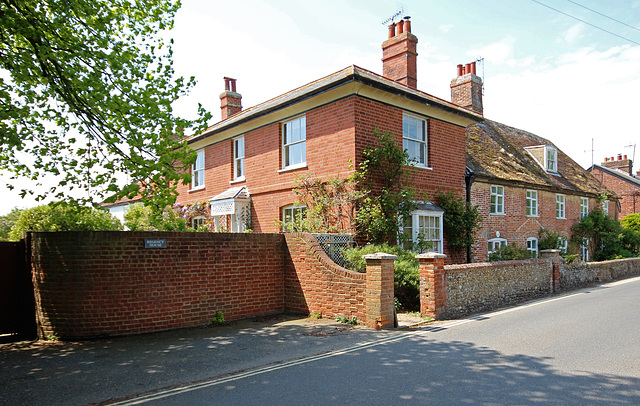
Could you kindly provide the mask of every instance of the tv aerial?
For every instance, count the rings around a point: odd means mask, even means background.
[[[386,26],[387,25],[391,23],[394,23],[396,18],[403,16],[405,13],[405,8],[404,4],[399,4],[398,7],[397,11],[391,16],[383,21],[382,22],[381,24]]]

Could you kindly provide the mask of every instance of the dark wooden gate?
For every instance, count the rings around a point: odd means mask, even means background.
[[[29,265],[27,265],[26,245],[25,240],[18,242],[0,242],[0,335],[16,335],[22,337],[35,337],[36,332],[34,294]]]

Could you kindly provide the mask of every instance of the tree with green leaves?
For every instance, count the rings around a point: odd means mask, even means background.
[[[92,200],[100,201],[108,195],[111,201],[124,196],[132,197],[139,194],[146,198],[153,198],[160,208],[175,201],[177,182],[190,182],[189,168],[195,159],[192,150],[178,140],[186,129],[200,130],[210,116],[200,107],[195,122],[174,115],[172,104],[195,84],[195,80],[174,76],[171,44],[161,38],[171,27],[180,2],[157,0],[0,0],[0,171],[11,173],[13,180],[24,179],[39,181],[47,174],[55,177],[57,184],[46,191],[21,190],[22,195],[35,193],[37,200],[49,195],[66,199],[68,189],[90,190]],[[8,188],[20,187],[12,181]]]
[[[588,240],[592,255],[593,260],[600,261],[635,256],[640,248],[640,236],[630,229],[622,227],[619,222],[613,219],[603,212],[599,207],[592,211],[578,223],[571,227],[573,234],[571,240],[574,245],[579,246]]]
[[[361,175],[361,185],[365,194],[358,206],[356,215],[358,231],[367,241],[377,244],[386,243],[395,243],[401,235],[399,219],[408,218],[417,206],[414,200],[415,193],[409,182],[406,181],[408,173],[407,169],[411,162],[408,154],[396,141],[390,133],[381,133],[376,130],[373,135],[377,138],[376,144],[363,151],[363,160],[359,168]]]
[[[455,263],[465,262],[467,250],[472,247],[475,240],[475,236],[481,225],[482,218],[477,207],[457,196],[453,191],[438,191],[435,196],[435,203],[444,210],[443,219],[443,230],[448,244],[449,250]]]
[[[20,211],[18,216],[9,233],[9,239],[16,241],[21,239],[24,232],[33,231],[117,231],[122,230],[122,225],[119,220],[112,215],[106,209],[96,209],[92,207],[84,207],[62,202],[57,202],[26,209]]]

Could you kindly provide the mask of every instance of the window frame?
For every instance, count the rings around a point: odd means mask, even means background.
[[[561,236],[563,237],[558,237],[558,244],[557,242],[558,247],[561,251],[562,256],[563,255],[567,253],[568,247],[568,241],[567,237]]]
[[[527,238],[526,243],[527,250],[533,253],[534,253],[534,258],[538,258],[539,254],[539,243],[538,238],[534,237],[531,237]],[[535,241],[535,250],[533,247]]]
[[[282,142],[281,149],[282,169],[284,170],[300,168],[307,166],[306,153],[306,116],[300,116],[282,123]],[[293,128],[293,122],[299,121],[300,138],[295,141],[288,142],[288,135],[294,130],[288,130],[289,128]],[[293,155],[292,149],[301,144],[302,146],[301,162],[290,162]]]
[[[505,191],[504,186],[500,185],[490,185],[490,206],[489,210],[490,214],[499,215],[505,215],[505,203],[504,205],[505,197]],[[499,204],[501,205],[501,211],[497,211]],[[494,204],[493,199],[494,195],[496,197],[496,201]],[[501,193],[497,192],[498,188],[501,188]],[[499,197],[502,202],[498,203],[498,202]],[[496,192],[494,192],[494,188],[496,188]]]
[[[297,232],[301,230],[296,230],[294,225],[292,225],[290,219],[288,222],[287,219],[293,218],[297,215],[296,212],[302,212],[306,218],[306,214],[307,206],[302,204],[293,204],[282,207],[281,211],[282,219],[282,232]],[[286,211],[291,210],[291,215],[292,216],[288,217]]]
[[[580,259],[585,262],[589,262],[589,241],[588,239],[584,239],[582,244],[580,246]]]
[[[580,218],[581,220],[589,215],[589,198],[585,197],[581,197],[580,208]]]
[[[556,219],[566,219],[566,195],[562,194],[556,194]]]
[[[602,201],[602,210],[605,215],[609,215],[609,200],[605,199],[603,200]]]
[[[202,226],[203,226],[206,220],[206,217],[204,216],[196,216],[191,219],[191,228],[195,230],[197,230]]]
[[[402,149],[409,154],[409,158],[412,166],[424,168],[429,168],[429,148],[428,125],[427,119],[416,116],[411,114],[403,113],[402,130]],[[423,140],[422,140],[408,136],[408,129],[409,125],[408,120],[416,120],[418,123],[417,129],[421,127]],[[412,155],[408,147],[412,142],[423,148],[424,158],[424,162],[422,162],[418,159],[416,160]]]
[[[205,149],[201,149],[196,151],[196,160],[193,164],[191,173],[192,179],[191,186],[191,190],[196,190],[201,189],[205,187]],[[197,165],[201,163],[201,167]]]
[[[497,251],[496,248],[499,249],[504,246],[508,246],[508,240],[504,238],[498,237],[487,240],[487,255],[488,255]],[[499,243],[498,247],[496,247],[496,243]],[[491,245],[491,249],[489,249],[489,245]]]
[[[554,173],[558,173],[558,151],[555,147],[547,145],[546,147],[545,145],[545,170],[548,172]],[[549,154],[551,153],[553,154],[553,158],[551,161],[549,158]],[[549,164],[552,163],[552,167],[550,169]]]
[[[233,177],[234,181],[240,181],[245,180],[245,139],[244,135],[233,139]],[[241,142],[242,148],[242,156],[239,155],[239,150],[238,146]],[[238,173],[238,169],[240,169],[240,174]]]
[[[538,210],[538,190],[526,190],[526,206],[525,210],[526,216],[531,217],[539,217]]]
[[[437,230],[437,238],[427,238],[422,241],[437,242],[436,247],[419,251],[422,252],[428,252],[443,253],[444,248],[443,227],[443,211],[425,210],[420,209],[412,212],[410,218],[411,222],[411,226],[407,227],[407,222],[403,220],[401,223],[403,233],[407,236],[406,230],[410,228],[411,232],[408,237],[406,242],[411,244],[409,246],[405,246],[405,249],[410,249],[417,252],[416,242],[418,241],[420,234],[420,218],[432,218],[437,220],[437,228],[429,227],[422,227],[431,230]]]

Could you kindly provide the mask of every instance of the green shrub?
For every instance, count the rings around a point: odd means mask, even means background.
[[[344,250],[345,257],[353,266],[350,268],[359,272],[366,272],[366,260],[361,257],[364,255],[382,252],[389,254],[395,255],[399,258],[394,262],[394,293],[402,309],[410,311],[419,310],[420,305],[419,298],[419,281],[418,260],[415,256],[414,252],[402,249],[400,246],[392,246],[394,245],[384,244],[370,245]]]
[[[620,258],[632,257],[636,255],[640,249],[640,238],[637,233],[630,228],[623,228],[618,221],[612,219],[599,208],[592,210],[592,211],[578,223],[571,227],[573,232],[572,241],[573,245],[580,246],[585,240],[589,240],[590,249],[592,250],[592,257],[594,261],[601,261]],[[624,222],[628,224],[633,221]]]
[[[16,241],[21,239],[24,232],[33,231],[112,231],[122,230],[122,225],[119,220],[106,210],[74,205],[62,202],[58,203],[52,203],[22,210],[19,215],[9,234],[9,238]]]
[[[501,261],[518,260],[522,260],[529,259],[533,258],[533,253],[525,248],[519,248],[514,242],[514,244],[502,246],[497,251],[490,253],[488,258],[490,262]]]

